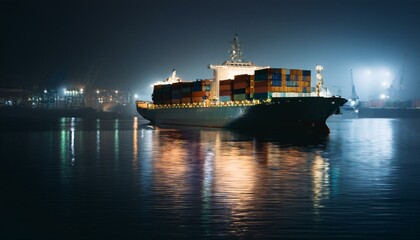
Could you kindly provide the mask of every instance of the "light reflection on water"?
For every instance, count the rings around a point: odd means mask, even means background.
[[[41,230],[34,231],[38,223],[35,219],[28,218],[28,235],[55,237],[72,229],[90,238],[116,237],[123,233],[128,237],[213,238],[279,238],[304,237],[308,238],[367,237],[397,237],[403,233],[415,235],[419,233],[415,224],[418,218],[408,218],[409,214],[420,214],[420,210],[416,203],[419,198],[419,189],[409,183],[420,175],[413,170],[420,165],[411,159],[419,154],[418,131],[407,131],[407,127],[419,126],[410,122],[416,120],[364,119],[329,122],[331,133],[328,137],[310,140],[295,138],[289,141],[287,136],[256,136],[224,130],[195,128],[154,127],[147,125],[139,118],[120,120],[107,119],[90,122],[72,118],[60,120],[52,130],[49,126],[45,131],[4,131],[0,139],[3,146],[12,145],[18,140],[26,142],[21,152],[5,152],[6,161],[21,161],[25,168],[12,168],[19,176],[28,175],[34,181],[21,183],[26,187],[35,185],[30,195],[20,191],[16,196],[20,199],[32,199],[22,203],[31,206],[34,200],[39,209],[33,209],[31,213],[41,214],[47,210],[43,223],[49,223],[58,230],[50,232]],[[53,147],[41,147],[47,142],[57,142]],[[29,160],[23,152],[33,156]],[[37,147],[32,146],[31,142],[38,142]],[[27,212],[17,212],[23,217]],[[14,196],[8,200],[14,203]],[[407,145],[412,152],[407,152]]]

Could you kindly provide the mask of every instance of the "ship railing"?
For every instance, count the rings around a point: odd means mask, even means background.
[[[269,102],[270,100],[261,101],[259,100],[242,100],[240,101],[236,101],[216,102],[198,102],[190,103],[170,104],[158,104],[148,103],[147,108],[152,109],[159,109],[178,108],[187,108],[208,107],[218,107],[239,106],[252,106],[258,104],[262,102]]]

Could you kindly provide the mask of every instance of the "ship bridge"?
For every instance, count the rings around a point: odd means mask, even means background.
[[[226,61],[221,65],[209,65],[209,68],[213,70],[213,76],[214,80],[211,88],[210,99],[215,100],[219,100],[219,84],[220,80],[234,79],[234,75],[241,75],[243,74],[254,75],[255,70],[265,69],[270,67],[268,66],[257,66],[250,61],[243,61],[243,54],[241,46],[239,39],[236,34],[234,38],[231,42],[231,47],[229,52],[230,54],[230,60]]]

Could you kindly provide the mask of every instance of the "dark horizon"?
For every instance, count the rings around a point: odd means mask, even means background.
[[[312,70],[313,76],[316,63],[325,66],[325,85],[333,92],[340,90],[345,97],[350,96],[350,70],[352,68],[357,91],[362,100],[375,98],[385,91],[386,85],[399,82],[401,69],[404,65],[403,85],[405,98],[420,98],[417,68],[420,62],[420,31],[417,26],[420,21],[420,2],[416,0],[394,1],[340,1],[322,0],[315,3],[308,1],[269,1],[257,2],[231,1],[227,3],[220,1],[205,2],[189,1],[157,1],[144,3],[137,1],[37,1],[17,1],[1,0],[1,27],[5,33],[0,41],[1,58],[0,67],[0,87],[64,87],[72,83],[84,83],[94,87],[129,89],[143,97],[150,97],[150,84],[168,77],[173,69],[185,80],[212,78],[212,72],[206,67],[210,64],[219,64],[227,60],[230,41],[236,32],[244,46],[244,57],[258,65]]]

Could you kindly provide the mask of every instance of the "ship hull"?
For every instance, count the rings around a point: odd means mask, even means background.
[[[299,130],[314,130],[329,131],[325,121],[332,115],[347,101],[343,98],[335,97],[324,98],[324,97],[285,97],[281,98],[273,98],[270,102],[249,106],[192,107],[180,108],[160,108],[154,109],[137,107],[138,113],[153,124],[162,125],[177,125],[207,127],[239,129],[247,129],[251,130],[264,129],[290,130],[294,131]]]
[[[420,118],[420,109],[414,108],[360,108],[359,111],[359,118]]]

